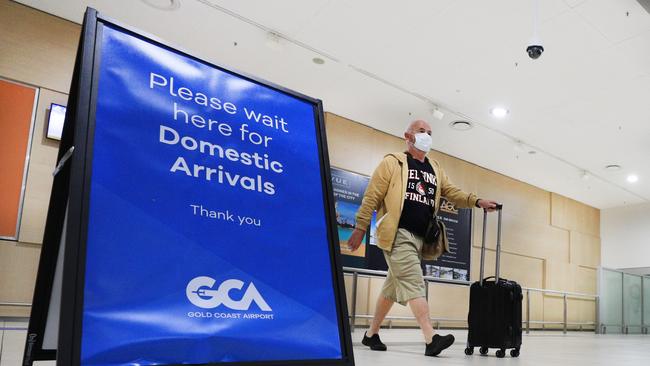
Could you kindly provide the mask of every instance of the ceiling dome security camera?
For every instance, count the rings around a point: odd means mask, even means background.
[[[532,37],[529,42],[526,51],[528,55],[532,60],[536,60],[541,56],[544,51],[539,35],[540,0],[533,0],[533,33]]]
[[[530,45],[526,48],[526,52],[527,52],[529,57],[534,60],[538,59],[542,54],[544,51],[544,47],[540,44],[532,44],[534,45]]]

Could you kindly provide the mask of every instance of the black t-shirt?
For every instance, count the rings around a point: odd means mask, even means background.
[[[407,153],[408,167],[408,179],[403,209],[400,217],[399,228],[403,228],[418,236],[424,236],[428,223],[432,219],[435,206],[435,195],[437,188],[437,178],[431,165],[426,157],[424,162],[414,159],[411,155]]]

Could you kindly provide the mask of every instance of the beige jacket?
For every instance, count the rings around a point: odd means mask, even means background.
[[[362,203],[356,215],[356,228],[367,230],[370,224],[373,211],[377,210],[377,225],[376,238],[378,246],[385,251],[391,251],[398,227],[402,212],[408,179],[408,171],[407,154],[403,153],[393,153],[386,155],[374,172],[364,195]],[[476,204],[477,198],[476,194],[463,192],[451,182],[442,168],[437,161],[429,159],[437,179],[437,188],[435,198],[435,215],[440,205],[441,195],[460,208],[471,208]]]

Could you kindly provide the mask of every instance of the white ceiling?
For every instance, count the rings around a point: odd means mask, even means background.
[[[528,59],[525,50],[533,30],[533,0],[403,0],[398,2],[370,0],[249,0],[180,0],[180,8],[172,11],[158,10],[135,0],[19,0],[23,3],[78,23],[88,5],[110,17],[160,37],[203,59],[257,76],[324,100],[324,109],[400,137],[406,124],[415,117],[430,120],[434,130],[434,149],[599,208],[650,202],[650,27],[650,15],[634,0],[541,0],[540,33],[546,51],[538,61]],[[472,120],[476,128],[460,133],[447,127],[455,119]],[[504,120],[496,120],[488,112],[495,105],[504,105],[512,112]],[[446,112],[442,122],[431,117],[429,100]],[[268,45],[267,31],[280,34],[279,46]],[[603,168],[609,164],[621,164],[623,170],[610,173]],[[625,182],[630,172],[640,176],[637,184]],[[515,150],[517,139],[527,145],[523,152]],[[324,66],[312,63],[314,56],[326,60]],[[589,179],[581,178],[583,170],[589,171]]]

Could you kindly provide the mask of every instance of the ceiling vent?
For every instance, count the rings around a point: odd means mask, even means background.
[[[450,127],[455,130],[464,131],[471,130],[469,129],[473,128],[473,124],[471,122],[467,121],[454,121],[449,124]]]
[[[179,8],[180,6],[180,0],[142,0],[144,3],[150,6],[160,10],[175,10]]]
[[[605,168],[607,171],[611,171],[612,172],[621,170],[621,166],[617,164],[609,164],[611,165],[606,165]]]

